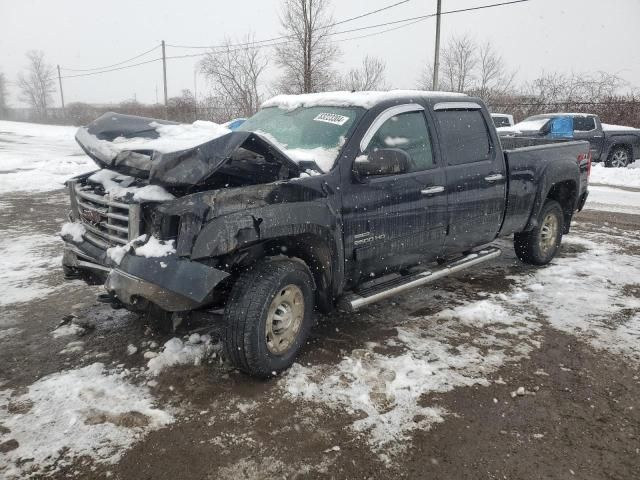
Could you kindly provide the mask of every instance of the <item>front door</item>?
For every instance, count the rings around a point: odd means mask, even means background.
[[[441,253],[446,232],[447,201],[445,173],[432,148],[433,129],[429,128],[422,105],[413,104],[392,107],[379,115],[363,138],[361,152],[355,162],[367,161],[367,156],[379,149],[395,148],[405,151],[410,159],[407,171],[388,175],[371,175],[361,179],[354,174],[352,182],[343,194],[343,222],[347,270],[354,281],[434,259]]]

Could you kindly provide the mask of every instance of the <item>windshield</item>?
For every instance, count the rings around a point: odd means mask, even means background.
[[[289,111],[276,107],[264,108],[237,128],[242,131],[250,131],[260,134],[279,147],[295,162],[312,161],[324,172],[328,172],[333,166],[346,136],[351,128],[364,112],[364,108],[352,107],[347,108],[335,107],[316,106]]]

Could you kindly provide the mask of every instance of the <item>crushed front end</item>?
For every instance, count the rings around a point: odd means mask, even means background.
[[[83,175],[67,182],[71,206],[70,216],[71,228],[63,229],[62,236],[65,243],[62,263],[66,279],[81,279],[90,284],[103,284],[112,298],[131,310],[143,311],[149,308],[150,303],[167,311],[183,311],[192,310],[211,302],[214,288],[227,277],[228,273],[199,262],[195,262],[177,255],[174,249],[169,248],[156,254],[140,249],[151,242],[169,246],[174,244],[177,235],[179,218],[173,216],[161,215],[157,209],[159,202],[137,202],[131,194],[116,200],[106,193],[103,186],[90,180],[91,175]],[[125,180],[122,188],[132,189],[131,177],[121,176]]]

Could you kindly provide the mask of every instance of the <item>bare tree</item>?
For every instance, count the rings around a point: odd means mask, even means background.
[[[451,38],[442,53],[441,70],[439,77],[441,77],[446,90],[457,92],[463,92],[470,88],[478,61],[477,54],[477,48],[473,40],[466,35],[461,37],[455,37]]]
[[[376,57],[366,55],[363,60],[360,68],[350,70],[340,82],[339,88],[343,90],[357,91],[374,90],[384,90],[388,89],[385,78],[386,63],[382,60]]]
[[[28,64],[26,73],[19,73],[17,83],[21,93],[21,100],[31,106],[38,118],[43,119],[47,117],[47,109],[51,102],[53,94],[56,90],[55,86],[54,67],[45,63],[44,52],[32,50],[26,53]]]
[[[494,98],[504,96],[513,90],[515,76],[516,72],[508,70],[505,65],[503,59],[495,50],[491,43],[488,41],[478,48],[478,56],[476,82],[472,88],[471,93],[484,99],[487,103],[491,103]]]
[[[285,93],[304,93],[315,92],[329,89],[335,82],[332,66],[339,55],[339,48],[328,39],[331,32],[332,17],[328,10],[330,4],[329,0],[284,0],[284,6],[280,21],[288,42],[276,47],[276,62],[283,69],[283,73],[276,85],[276,90]]]
[[[262,99],[260,88],[260,79],[267,65],[267,61],[263,56],[259,49],[253,46],[253,35],[247,35],[240,46],[233,46],[230,40],[226,40],[225,45],[222,49],[209,52],[201,62],[200,69],[210,82],[213,89],[213,96],[225,100],[225,107],[228,111],[230,118],[241,116],[247,117],[253,115],[259,107]]]
[[[7,118],[8,102],[7,87],[6,78],[4,73],[0,72],[0,118]]]

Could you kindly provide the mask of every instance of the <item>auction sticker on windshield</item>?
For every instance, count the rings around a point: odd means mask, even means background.
[[[329,123],[337,125],[344,125],[349,119],[349,117],[337,114],[331,113],[319,113],[314,119],[314,121]]]

